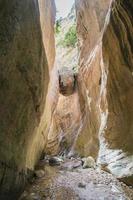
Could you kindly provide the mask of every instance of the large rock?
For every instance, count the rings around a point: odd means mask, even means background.
[[[96,164],[94,158],[89,156],[90,157],[84,158],[82,159],[83,165],[84,170],[86,168],[95,168],[96,166]]]
[[[40,155],[45,143],[45,137],[43,134],[44,127],[43,122],[45,121],[44,110],[45,102],[49,78],[48,73],[48,68],[52,67],[54,56],[54,50],[51,52],[50,48],[54,49],[54,42],[53,32],[54,16],[55,10],[53,1],[43,0],[25,0],[21,1],[17,0],[11,1],[0,0],[0,80],[0,180],[1,186],[0,195],[0,199],[16,199],[22,189],[26,181],[26,177],[33,168]],[[43,28],[47,22],[47,29]]]
[[[66,68],[62,68],[62,69],[58,71],[59,81],[59,91],[62,95],[66,96],[70,96],[71,95],[75,92],[76,88],[77,80],[77,75],[73,72],[74,71]]]

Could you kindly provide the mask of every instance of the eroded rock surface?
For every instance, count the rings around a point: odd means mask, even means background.
[[[51,54],[49,48],[54,49],[54,36],[53,31],[55,10],[54,1],[40,0],[33,1],[31,0],[25,0],[21,1],[17,0],[13,1],[9,1],[1,0],[0,3],[0,79],[0,199],[16,199],[20,192],[26,181],[26,176],[29,176],[31,171],[39,157],[44,146],[45,141],[43,133],[43,122],[47,116],[43,116],[49,78],[48,68],[52,67],[54,57],[54,53]],[[47,30],[43,28],[43,22],[47,23]]]
[[[54,44],[54,27],[55,9],[54,0],[25,0],[21,1],[17,0],[12,1],[0,0],[0,106],[0,195],[0,199],[15,199],[20,194],[27,179],[32,175],[32,171],[42,151],[54,155],[61,154],[78,155],[86,157],[91,156],[101,165],[102,169],[112,173],[118,178],[130,185],[133,184],[133,107],[132,99],[133,97],[133,51],[133,4],[132,0],[124,1],[126,0],[76,0],[77,31],[78,37],[78,44],[80,56],[79,62],[78,77],[71,73],[61,73],[59,70],[62,66],[58,66],[59,62],[54,64],[55,53]],[[46,173],[50,177],[47,184],[45,181],[48,196],[55,194],[57,199],[66,197],[69,192],[71,198],[86,198],[87,190],[92,190],[90,196],[97,195],[97,191],[91,183],[81,183],[80,179],[84,177],[86,181],[92,177],[100,178],[99,185],[103,180],[102,171],[98,172],[90,170],[90,174],[82,171],[73,173],[67,172],[60,177],[60,171],[56,182],[52,182],[53,188],[47,188],[52,180],[53,171],[49,171],[50,167]],[[67,49],[64,54],[60,54],[59,59],[63,55],[63,68],[65,61],[65,55],[67,59],[66,64],[70,71],[77,67],[77,48],[75,49]],[[115,198],[116,192],[118,198],[126,198],[123,192],[116,189],[111,194],[109,183],[115,181],[111,175],[107,180],[108,185],[102,184],[103,193],[108,199]],[[72,19],[75,24],[75,16],[69,14],[68,19]],[[36,192],[39,199],[38,187],[35,186],[35,190],[29,190]],[[43,189],[43,183],[41,181],[39,191]],[[98,186],[98,194],[101,194],[101,187]],[[79,179],[78,183],[75,188],[75,180]],[[80,166],[81,162],[77,164],[73,163],[74,166]],[[61,186],[65,181],[67,179],[66,185]],[[71,25],[66,18],[66,24]],[[72,64],[67,61],[70,57]],[[49,77],[50,70],[50,83],[48,87]],[[85,189],[85,193],[82,193],[81,189]],[[96,182],[92,179],[94,186]],[[59,188],[59,193],[55,193]],[[66,167],[70,165],[67,162]],[[30,196],[34,196],[33,192]],[[106,186],[107,191],[104,190]]]
[[[80,126],[81,129],[78,135],[75,145],[75,149],[80,155],[85,156],[92,156],[97,158],[99,150],[99,132],[101,120],[100,117],[100,98],[101,94],[102,72],[101,66],[102,62],[102,39],[101,39],[107,13],[109,8],[110,0],[100,1],[96,0],[92,1],[88,0],[79,1],[81,0],[76,0],[77,25],[77,32],[79,40],[80,59],[79,62],[79,74],[78,79],[79,85],[80,107],[82,120]]]
[[[132,124],[133,112],[132,98],[133,94],[132,88],[133,82],[132,72],[133,60],[132,54],[133,40],[132,36],[133,30],[133,16],[132,12],[133,6],[133,2],[131,1],[118,0],[114,1],[98,1],[82,0],[84,1],[76,0],[77,18],[77,27],[79,38],[80,56],[79,83],[80,105],[83,122],[82,131],[80,132],[75,145],[75,151],[79,152],[80,155],[90,155],[98,158],[98,162],[109,171],[124,181],[124,176],[127,183],[133,184],[133,152],[132,148],[133,138],[133,128]]]
[[[103,61],[105,73],[107,74],[107,82],[106,87],[104,91],[106,91],[106,98],[107,106],[104,108],[101,107],[101,112],[108,117],[103,132],[103,136],[105,140],[101,138],[101,151],[100,157],[102,161],[108,164],[109,170],[119,178],[129,177],[125,179],[128,183],[133,184],[133,122],[133,105],[132,100],[133,96],[133,92],[132,88],[133,84],[133,78],[132,74],[133,66],[133,39],[132,35],[133,31],[133,2],[129,1],[117,0],[118,1],[113,1],[108,14],[104,32],[103,37]],[[105,103],[104,99],[102,103],[106,104]]]
[[[60,20],[60,29],[59,33],[55,35],[56,39],[56,58],[54,67],[50,75],[50,86],[48,92],[47,105],[47,111],[49,118],[48,122],[46,125],[46,132],[48,140],[46,147],[46,152],[53,155],[62,154],[66,154],[70,151],[77,136],[80,123],[80,115],[81,117],[79,102],[79,98],[77,80],[78,57],[77,46],[73,46],[67,47],[60,44],[64,39],[66,34],[73,25],[75,28],[75,24],[76,18],[74,5],[69,14],[66,18]]]
[[[90,156],[94,157],[102,166],[106,170],[112,173],[119,178],[123,180],[126,178],[126,182],[132,184],[133,166],[133,152],[132,148],[133,138],[132,116],[133,118],[132,89],[133,80],[132,73],[132,48],[133,44],[132,37],[133,30],[132,19],[133,18],[132,11],[132,1],[115,0],[117,1],[105,0],[101,1],[97,0],[75,0],[76,6],[77,27],[79,54],[79,65],[76,92],[72,94],[73,78],[71,75],[67,76],[61,75],[58,81],[58,66],[55,66],[51,76],[52,78],[49,99],[51,99],[51,115],[48,132],[48,137],[47,152],[52,154],[63,153],[70,153],[70,155],[78,154],[85,157]],[[65,56],[62,55],[64,64]],[[68,96],[64,96],[63,94],[69,94]],[[53,81],[54,74],[56,78]],[[61,62],[61,55],[60,58],[60,64]]]

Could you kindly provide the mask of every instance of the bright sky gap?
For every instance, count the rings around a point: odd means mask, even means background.
[[[71,9],[73,4],[74,4],[74,0],[55,0],[57,12],[57,19],[61,17],[63,18],[67,16]]]

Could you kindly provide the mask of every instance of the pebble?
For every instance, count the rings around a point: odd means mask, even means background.
[[[40,178],[44,177],[45,173],[44,170],[36,170],[35,172],[35,176],[38,178]]]
[[[86,184],[85,183],[81,183],[81,181],[78,185],[79,188],[86,188]]]
[[[49,159],[49,165],[52,166],[57,166],[61,164],[62,161],[63,163],[63,160],[57,157],[53,157]]]

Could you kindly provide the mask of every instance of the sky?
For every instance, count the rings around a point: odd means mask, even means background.
[[[74,0],[55,0],[56,6],[57,12],[58,10],[57,14],[57,18],[63,17],[62,18],[66,17],[71,9],[73,4],[74,4]]]

